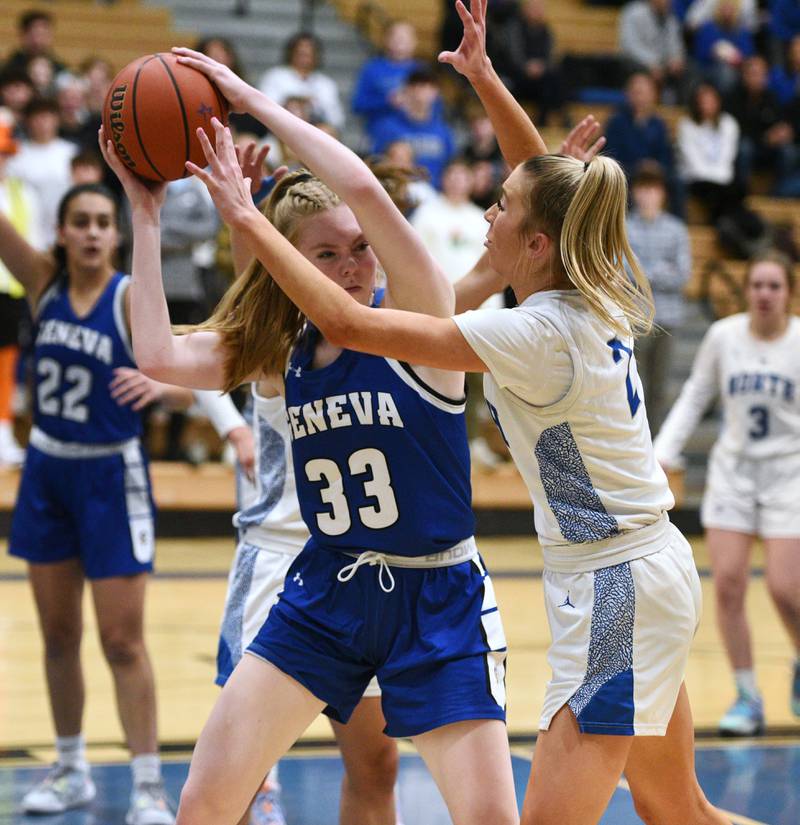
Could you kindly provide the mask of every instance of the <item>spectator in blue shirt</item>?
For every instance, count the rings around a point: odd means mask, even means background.
[[[384,37],[384,53],[376,56],[365,62],[356,81],[352,102],[353,111],[363,117],[365,128],[369,136],[374,138],[374,129],[381,119],[396,112],[395,97],[403,87],[411,73],[423,66],[414,56],[417,45],[417,35],[414,26],[407,21],[395,20],[387,26]]]
[[[416,162],[428,171],[433,185],[439,190],[443,170],[455,151],[455,142],[453,134],[441,113],[440,96],[438,83],[434,75],[427,70],[421,69],[411,74],[402,90],[395,97],[397,109],[383,118],[374,126],[372,152],[377,154],[383,152],[387,146],[398,140],[408,142],[413,149]]]
[[[630,77],[626,86],[626,101],[606,123],[607,152],[621,164],[629,179],[643,160],[656,161],[663,169],[667,179],[671,211],[679,215],[683,215],[684,199],[681,183],[675,171],[670,137],[667,124],[656,112],[658,89],[651,75],[646,72],[637,72]]]
[[[800,34],[800,4],[795,0],[770,0],[770,26],[773,36],[785,45],[796,35]]]
[[[778,97],[781,104],[785,106],[789,104],[797,97],[800,90],[800,35],[795,35],[788,43],[785,62],[783,66],[775,66],[770,73],[770,87]]]
[[[712,82],[724,93],[729,92],[737,82],[741,63],[755,53],[753,38],[749,30],[739,21],[739,2],[735,0],[718,0],[713,18],[709,20],[698,28],[694,41],[694,55],[706,79]]]

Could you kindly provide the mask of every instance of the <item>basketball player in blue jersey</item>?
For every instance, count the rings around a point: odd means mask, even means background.
[[[624,174],[616,162],[599,156],[584,163],[570,157],[513,152],[522,145],[542,143],[529,121],[504,89],[485,53],[485,1],[474,0],[471,12],[457,0],[465,34],[458,51],[440,56],[470,80],[498,131],[512,121],[528,139],[499,142],[512,168],[499,203],[487,211],[487,245],[492,266],[509,281],[521,305],[513,310],[483,310],[449,318],[387,309],[376,313],[344,295],[253,208],[227,131],[215,121],[216,152],[201,135],[209,167],[191,170],[206,183],[225,221],[242,236],[274,279],[330,343],[430,367],[485,372],[485,396],[531,494],[545,561],[545,600],[553,641],[548,655],[552,667],[522,820],[525,825],[598,823],[624,771],[640,816],[647,822],[721,824],[727,820],[707,802],[694,774],[692,717],[683,680],[688,650],[700,616],[700,584],[688,543],[669,522],[666,512],[673,504],[664,473],[655,460],[633,355],[633,334],[648,329],[653,315],[650,290],[625,237],[626,186]],[[185,63],[207,72],[234,106],[263,119],[280,138],[291,128],[273,106],[209,60],[179,49]],[[305,400],[292,421],[299,444],[313,437],[322,413]],[[336,529],[338,490],[333,484],[326,525]],[[382,229],[387,236],[402,230],[398,218],[386,214]],[[134,300],[134,324],[157,311]],[[332,467],[313,464],[311,469],[340,482]],[[314,169],[337,189],[339,178],[318,166]],[[324,424],[332,427],[340,408],[336,401]],[[625,274],[624,259],[630,261],[636,283]]]
[[[469,458],[464,421],[463,373],[423,369],[334,347],[301,317],[259,264],[242,275],[205,327],[187,336],[172,336],[160,282],[158,213],[162,192],[133,178],[105,143],[103,150],[131,199],[135,237],[132,300],[147,369],[196,387],[227,387],[254,380],[285,396],[299,503],[312,537],[288,572],[283,593],[227,683],[199,741],[177,819],[195,825],[236,822],[268,770],[322,709],[338,721],[347,722],[373,675],[379,676],[387,734],[412,737],[441,789],[456,825],[518,822],[505,725],[505,639],[492,587],[475,548],[470,497]],[[378,259],[386,270],[388,289],[384,304],[446,316],[454,307],[452,289],[377,180],[355,155],[324,133],[275,106],[277,118],[290,118],[280,136],[303,161],[324,171],[355,203],[352,212],[328,186],[306,171],[285,177],[276,187],[266,208],[277,226],[349,299],[370,308],[374,303]],[[396,214],[402,228],[387,238],[381,228]]]
[[[73,187],[62,199],[58,213],[58,242],[53,255],[37,252],[22,239],[4,217],[0,216],[0,257],[24,287],[36,322],[34,420],[12,523],[9,552],[28,561],[29,575],[44,639],[49,700],[56,732],[57,763],[44,780],[25,795],[21,806],[28,813],[53,814],[89,803],[95,794],[81,734],[84,699],[84,686],[79,654],[82,631],[82,593],[85,581],[90,582],[102,647],[114,679],[119,716],[132,757],[133,787],[127,825],[169,825],[174,821],[162,784],[157,746],[154,680],[143,636],[143,610],[147,573],[153,569],[153,512],[146,460],[140,445],[140,418],[129,402],[141,397],[142,387],[131,390],[126,370],[135,368],[128,327],[128,278],[116,271],[112,261],[118,245],[117,208],[113,195],[98,185]]]

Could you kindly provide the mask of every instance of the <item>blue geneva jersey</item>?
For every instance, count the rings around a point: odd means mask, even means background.
[[[110,395],[109,387],[117,367],[136,367],[124,317],[124,295],[130,278],[116,272],[92,309],[83,317],[76,316],[69,300],[66,281],[62,278],[46,291],[39,304],[35,343],[35,384],[34,425],[47,435],[60,441],[95,444],[120,442],[140,435],[141,417],[127,405],[118,405]]]
[[[310,368],[318,335],[312,328],[293,353],[286,377],[286,408],[291,437],[298,497],[303,517],[312,534],[311,543],[346,552],[376,551],[395,555],[421,556],[440,552],[473,535],[474,517],[471,507],[470,466],[464,415],[464,399],[449,400],[426,386],[408,365],[384,358],[344,350],[334,362],[321,369]]]

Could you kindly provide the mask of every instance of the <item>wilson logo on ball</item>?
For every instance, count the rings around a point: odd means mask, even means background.
[[[197,128],[205,128],[213,145],[214,136],[210,128],[211,117],[215,117],[227,124],[228,107],[225,99],[203,73],[181,64],[171,53],[159,53],[139,58],[124,68],[113,81],[105,102],[103,116],[104,130],[122,161],[139,176],[155,181],[171,181],[187,176],[185,166],[187,159],[201,167],[205,165],[205,157],[196,135]]]

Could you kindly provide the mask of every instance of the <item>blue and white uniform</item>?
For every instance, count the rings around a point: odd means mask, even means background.
[[[673,712],[693,635],[700,617],[700,583],[688,543],[669,521],[666,512],[674,504],[665,476],[654,456],[631,339],[622,340],[596,316],[576,290],[536,292],[515,309],[480,310],[455,317],[462,334],[489,370],[484,379],[485,397],[534,501],[536,527],[545,558],[544,593],[553,642],[547,655],[553,671],[539,725],[546,730],[556,712],[568,703],[584,733],[663,735]]]
[[[116,272],[92,309],[83,318],[76,315],[69,301],[67,278],[60,278],[44,293],[37,308],[35,350],[35,381],[33,426],[12,523],[9,553],[38,564],[80,558],[87,578],[102,578],[151,571],[154,552],[154,513],[147,462],[140,443],[141,421],[138,413],[112,399],[109,389],[116,367],[136,367],[125,320],[124,297],[130,278]]]
[[[241,509],[234,515],[234,526],[238,529],[239,540],[230,573],[217,657],[217,684],[223,685],[263,623],[282,589],[288,568],[303,549],[309,534],[300,514],[297,498],[284,400],[282,396],[266,397],[259,394],[255,382],[251,387],[251,401],[245,414],[253,429],[255,449],[255,483],[251,482],[239,468],[237,472],[237,498]]]
[[[722,402],[723,420],[719,437],[711,453],[701,515],[703,527],[732,530],[765,538],[800,538],[800,356],[800,319],[791,316],[785,333],[779,338],[767,341],[758,339],[751,333],[749,315],[742,313],[718,321],[709,328],[696,357],[691,374],[655,441],[656,456],[667,466],[679,465],[683,448],[705,412],[717,397]]]
[[[299,503],[312,537],[289,570],[283,592],[248,651],[275,664],[328,704],[326,714],[345,723],[375,674],[380,682],[387,735],[410,736],[461,720],[505,717],[505,640],[492,586],[475,548],[468,451],[463,413],[465,400],[450,401],[424,385],[410,367],[391,360],[344,350],[329,366],[311,369],[318,334],[312,329],[293,353],[286,377],[286,402]]]

